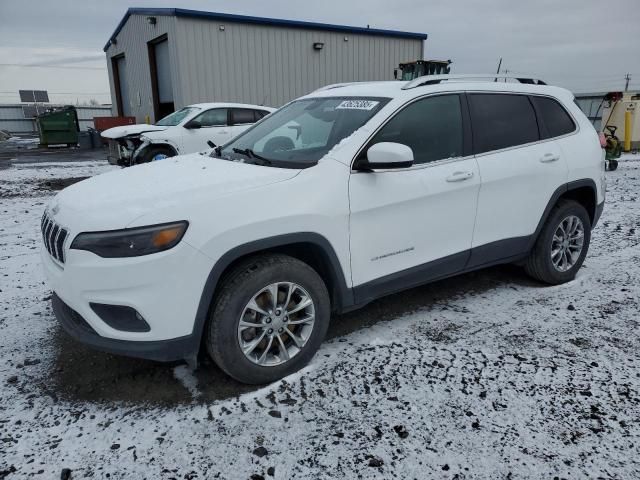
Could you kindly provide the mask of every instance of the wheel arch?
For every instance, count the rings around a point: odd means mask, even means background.
[[[585,207],[587,211],[593,227],[598,220],[597,187],[595,181],[589,178],[587,179],[582,179],[569,182],[557,188],[553,194],[546,207],[535,231],[531,238],[528,250],[532,249],[553,208],[557,205],[560,200],[567,199],[576,201]]]
[[[166,141],[159,141],[155,142],[153,141],[144,147],[144,149],[140,152],[143,153],[151,148],[163,148],[172,151],[175,155],[179,155],[179,152],[177,146],[170,142]]]
[[[143,159],[147,152],[152,148],[163,148],[168,150],[172,152],[174,157],[175,156],[179,155],[179,151],[176,145],[170,142],[166,141],[152,141],[148,138],[133,154],[133,160],[136,161],[139,159]]]
[[[592,225],[594,225],[596,219],[597,199],[597,194],[596,185],[594,181],[590,179],[569,183],[568,190],[561,195],[560,199],[571,199],[581,204],[587,211]]]
[[[192,335],[200,341],[204,327],[209,317],[215,298],[215,294],[220,283],[227,273],[239,263],[250,257],[266,253],[279,253],[289,255],[306,263],[316,270],[326,284],[330,295],[332,310],[343,311],[354,304],[353,294],[346,281],[344,272],[341,266],[336,253],[329,241],[321,235],[313,232],[302,232],[275,236],[246,243],[235,247],[221,256],[212,268],[205,283],[196,314]]]

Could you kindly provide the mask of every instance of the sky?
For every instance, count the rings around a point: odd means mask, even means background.
[[[425,50],[426,58],[453,60],[452,73],[494,73],[502,56],[502,67],[510,72],[532,74],[546,81],[579,92],[598,92],[624,89],[624,74],[631,74],[630,89],[640,89],[640,0],[456,0],[441,1],[423,0],[234,0],[0,0],[0,103],[18,102],[18,89],[48,90],[52,102],[69,103],[84,102],[94,99],[101,103],[110,103],[106,61],[102,49],[128,7],[178,7],[209,11],[320,22],[428,33]]]

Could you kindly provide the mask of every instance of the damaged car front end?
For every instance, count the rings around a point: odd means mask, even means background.
[[[112,139],[108,139],[108,160],[111,165],[130,166],[139,163],[139,157],[141,152],[151,143],[149,139],[141,135],[134,134],[122,138]]]

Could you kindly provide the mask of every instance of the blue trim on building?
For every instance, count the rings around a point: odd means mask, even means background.
[[[229,21],[248,24],[254,24],[320,30],[358,34],[362,34],[403,38],[426,40],[428,36],[424,33],[419,33],[389,30],[348,26],[302,21],[269,18],[210,12],[178,8],[129,8],[104,47],[105,53],[112,41],[118,35],[130,16],[135,14],[153,16],[171,16],[191,18],[199,18],[208,20]]]

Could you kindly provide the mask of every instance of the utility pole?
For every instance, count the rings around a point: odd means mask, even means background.
[[[628,72],[625,76],[626,83],[625,84],[625,91],[628,91],[629,81],[630,83],[631,76]]]
[[[496,74],[499,74],[500,72],[500,70],[502,62],[502,57],[500,57],[498,66]],[[494,82],[497,82],[497,76],[494,80]]]

